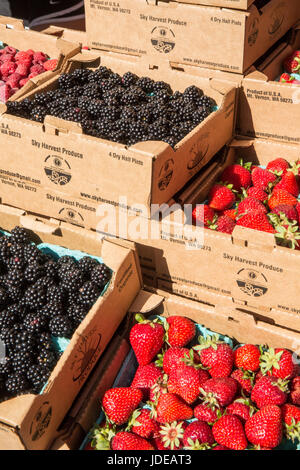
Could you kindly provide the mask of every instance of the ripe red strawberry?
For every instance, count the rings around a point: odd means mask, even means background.
[[[138,389],[134,389],[129,387],[119,388],[118,387],[107,390],[104,395],[102,401],[103,408],[110,421],[118,425],[126,423],[133,412],[137,408],[139,404],[142,400],[143,396],[142,392]]]
[[[299,186],[297,178],[294,173],[293,171],[287,171],[282,177],[280,181],[280,182],[275,185],[274,190],[279,189],[285,190],[289,193],[296,197],[298,197],[299,193]]]
[[[130,420],[126,429],[127,431],[129,430],[135,434],[139,436],[147,439],[158,436],[159,430],[159,425],[151,415],[151,410],[146,408],[140,409],[135,410],[131,416]]]
[[[234,194],[230,188],[221,184],[215,184],[211,189],[208,197],[209,201],[209,205],[213,210],[221,211],[226,209],[230,209],[233,205],[236,199]]]
[[[210,230],[215,230],[222,233],[232,234],[233,231],[236,224],[234,220],[230,217],[226,215],[223,215],[219,217],[213,223],[209,225]]]
[[[194,416],[200,421],[204,421],[208,423],[208,424],[212,424],[220,418],[220,417],[223,413],[223,408],[219,408],[211,407],[207,404],[201,403],[194,408]]]
[[[290,379],[294,377],[295,373],[295,364],[293,358],[293,354],[289,351],[285,349],[281,348],[270,348],[262,354],[261,359],[261,364],[260,366],[263,373],[272,376],[283,379]]]
[[[226,209],[226,210],[219,212],[220,217],[225,215],[229,217],[234,221],[236,221],[237,215],[237,210],[235,209]]]
[[[164,393],[159,396],[156,408],[156,416],[154,415],[155,419],[160,423],[171,423],[175,421],[180,421],[190,419],[193,417],[193,409],[189,406],[181,399],[174,394],[170,393]]]
[[[136,320],[139,322],[133,326],[130,332],[130,343],[133,349],[137,359],[139,365],[145,365],[150,363],[160,350],[164,343],[164,339],[165,331],[162,325],[158,323],[149,321],[144,319],[142,315],[136,315]]]
[[[197,369],[194,367],[183,364],[178,366],[176,370],[172,372],[169,377],[168,384],[168,391],[177,395],[183,399],[186,403],[191,404],[195,402],[199,396],[200,389],[204,384],[210,377],[207,371],[202,369]]]
[[[227,377],[231,374],[233,366],[234,360],[234,354],[232,349],[229,345],[225,343],[220,341],[218,336],[214,334],[214,336],[206,338],[208,339],[201,338],[201,343],[193,348],[195,350],[200,353],[200,359],[203,366],[208,368],[209,373],[213,377]]]
[[[283,66],[284,64],[284,69],[289,73],[295,73],[299,71],[300,69],[300,59],[294,54],[293,54],[288,57],[285,60]]]
[[[132,388],[141,390],[145,401],[149,399],[150,388],[156,384],[159,379],[163,377],[163,372],[153,363],[142,365],[138,366],[133,380],[131,386]]]
[[[203,226],[207,227],[209,223],[213,221],[215,214],[214,210],[212,208],[205,204],[197,204],[195,208],[193,209],[192,216],[193,222],[199,226]]]
[[[296,406],[292,404],[284,404],[281,409],[282,413],[282,417],[284,422],[285,428],[285,434],[287,438],[293,441],[300,440],[300,407]]]
[[[252,172],[252,180],[253,186],[257,187],[265,191],[269,191],[273,186],[276,181],[277,177],[271,172],[265,169],[258,167],[256,167]]]
[[[51,59],[49,60],[48,60],[43,64],[44,68],[46,71],[50,71],[54,70],[57,66],[58,61],[56,60],[58,59]]]
[[[240,217],[237,221],[237,226],[241,226],[255,230],[271,233],[275,233],[275,229],[274,228],[270,223],[267,216],[263,213],[260,211],[255,210],[253,211],[248,213]]]
[[[286,383],[282,383],[281,379],[271,376],[263,376],[259,381],[255,383],[251,393],[251,400],[256,403],[257,407],[261,408],[267,405],[276,405],[281,406],[286,402],[287,398],[287,393],[288,389]]]
[[[226,413],[231,414],[236,416],[240,419],[243,424],[247,421],[254,412],[254,407],[252,406],[251,405],[249,400],[245,400],[244,398],[241,398],[237,399],[226,408]]]
[[[184,432],[183,441],[184,447],[189,449],[198,450],[207,448],[212,445],[215,441],[212,431],[210,427],[206,422],[202,421],[194,421],[187,426]],[[209,446],[203,446],[203,444],[207,444]]]
[[[212,429],[213,435],[217,443],[225,446],[233,450],[242,450],[246,449],[247,445],[247,441],[244,430],[243,426],[239,418],[234,415],[224,415],[213,425]]]
[[[188,363],[192,362],[199,363],[200,359],[197,353],[190,350],[188,348],[170,347],[162,356],[158,355],[159,361],[155,362],[163,367],[164,372],[169,375],[180,365],[185,361]]]
[[[295,405],[299,405],[300,407],[300,376],[297,376],[292,380],[290,388],[291,389],[290,396],[290,401]]]
[[[280,217],[277,217],[278,221],[284,221],[285,217],[286,218],[290,221],[294,221],[299,222],[299,217],[298,212],[294,206],[286,204],[281,204],[277,206],[276,206],[270,214],[271,215],[275,215]]]
[[[246,395],[250,395],[253,387],[254,377],[253,378],[253,373],[249,371],[244,371],[240,369],[236,369],[232,372],[231,377],[234,378],[238,383],[238,393],[242,393]]]
[[[268,201],[269,208],[272,210],[277,206],[282,204],[286,204],[294,206],[296,206],[298,202],[296,197],[295,197],[288,192],[286,190],[277,188],[278,189],[274,189]]]
[[[264,203],[265,202],[268,200],[268,196],[266,192],[260,188],[258,187],[253,186],[249,188],[247,192],[247,196],[250,197],[257,199],[259,201]]]
[[[274,448],[278,446],[282,439],[282,420],[281,411],[279,407],[275,405],[269,405],[264,407],[257,412],[246,422],[245,427],[246,435],[249,441],[253,444],[268,448]]]
[[[187,425],[184,421],[178,422],[174,422],[165,424],[160,426],[159,433],[159,438],[155,439],[156,445],[159,450],[177,450],[183,448],[183,440],[184,430]]]
[[[235,366],[238,368],[242,368],[243,370],[256,372],[260,367],[260,358],[261,354],[260,350],[256,345],[250,344],[246,344],[241,346],[236,350],[234,354],[235,360]]]
[[[152,402],[156,402],[160,394],[169,392],[168,391],[167,388],[167,383],[168,377],[165,373],[163,376],[163,377],[157,379],[157,382],[150,388],[149,395],[149,400]]]
[[[207,380],[204,384],[201,389],[203,396],[204,403],[209,404],[216,407],[221,406],[226,406],[230,404],[234,399],[236,395],[238,389],[238,385],[235,379],[228,377],[218,377]]]
[[[167,328],[167,340],[171,347],[184,347],[195,337],[196,331],[195,323],[191,320],[185,317],[173,315],[167,318],[168,327]]]
[[[260,211],[263,213],[267,213],[267,210],[263,203],[252,197],[248,197],[239,203],[238,208],[238,214],[241,215],[249,212],[256,211]]]
[[[240,191],[242,187],[247,189],[251,183],[251,175],[250,171],[241,165],[237,164],[233,164],[226,168],[221,176],[221,181],[226,184],[230,184],[236,191]]]
[[[276,158],[268,163],[266,169],[277,174],[278,175],[283,175],[289,168],[289,164],[285,159],[281,158]]]
[[[133,433],[124,431],[119,431],[113,438],[111,442],[111,449],[114,450],[154,450],[154,447],[145,439]]]
[[[232,450],[227,447],[222,445],[217,445],[211,450],[217,450],[215,451],[222,450],[220,451],[227,450]]]

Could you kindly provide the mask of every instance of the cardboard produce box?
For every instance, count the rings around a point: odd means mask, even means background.
[[[10,231],[15,225],[20,225],[34,232],[40,241],[82,251],[89,254],[100,256],[103,260],[113,271],[113,275],[109,285],[103,296],[99,298],[73,335],[67,347],[54,368],[42,393],[38,395],[24,394],[0,403],[0,449],[47,449],[53,440],[66,414],[100,356],[111,339],[141,287],[141,279],[137,258],[132,244],[106,240],[100,241],[96,234],[55,220],[42,218],[8,206],[0,206],[0,212],[1,228]]]
[[[47,54],[52,59],[58,59],[57,67],[52,71],[45,72],[31,79],[20,89],[13,95],[13,99],[16,99],[24,95],[35,88],[37,82],[40,84],[58,74],[67,60],[80,51],[80,46],[69,40],[67,40],[42,34],[25,28],[22,20],[8,17],[0,16],[0,41],[19,50],[25,50],[32,49],[35,51],[41,51]]]
[[[0,144],[6,149],[1,158],[0,171],[10,188],[5,195],[18,205],[18,200],[23,200],[26,209],[34,211],[35,198],[40,194],[44,212],[47,202],[47,194],[60,193],[62,200],[68,201],[73,198],[80,201],[80,206],[88,207],[106,202],[116,205],[120,204],[120,195],[126,199],[125,207],[139,213],[141,204],[145,205],[149,214],[151,204],[160,204],[166,202],[212,158],[226,142],[230,141],[233,133],[235,110],[236,85],[221,80],[201,77],[195,67],[185,67],[179,70],[165,63],[153,69],[144,63],[142,58],[105,53],[100,57],[101,65],[105,65],[115,71],[122,74],[129,70],[141,76],[145,75],[170,83],[174,90],[183,90],[191,84],[196,85],[216,101],[218,108],[173,148],[163,141],[144,141],[128,147],[124,145],[83,134],[80,125],[47,115],[43,124],[6,114],[6,105],[0,106]],[[95,63],[95,55],[87,52],[86,55],[81,54],[69,60],[68,71],[80,67],[87,67]],[[57,77],[40,86],[37,92],[53,89],[57,84]],[[26,97],[33,97],[36,92],[31,92]]]
[[[90,47],[94,48],[147,57],[149,62],[156,64],[160,61],[170,61],[238,73],[242,73],[250,66],[295,24],[300,17],[300,4],[298,0],[271,0],[262,3],[258,0],[251,5],[247,11],[237,10],[174,2],[137,0],[124,0],[121,5],[105,5],[97,0],[85,0],[86,16],[86,28]]]
[[[300,24],[291,33],[256,70],[246,76],[243,80],[240,92],[237,122],[237,133],[246,136],[257,137],[276,140],[285,142],[300,143],[300,130],[299,126],[300,118],[300,85],[281,83],[277,81],[283,72],[283,61],[292,54],[295,50],[300,49]]]
[[[255,0],[182,0],[178,3],[186,3],[191,4],[213,6],[222,7],[241,10],[246,10],[253,4]]]
[[[42,30],[41,33],[46,34],[47,34],[61,38],[67,41],[78,43],[82,46],[83,49],[88,49],[87,43],[88,43],[86,31],[84,31],[76,30],[52,25]]]

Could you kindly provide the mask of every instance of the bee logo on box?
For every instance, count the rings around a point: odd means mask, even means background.
[[[163,164],[159,173],[159,177],[158,186],[161,191],[165,190],[168,186],[172,178],[174,170],[174,160],[172,159],[168,159]]]
[[[72,208],[64,208],[59,211],[59,218],[64,220],[73,224],[76,224],[82,226],[84,225],[84,219],[81,214]]]
[[[189,170],[194,170],[206,156],[209,148],[209,143],[206,141],[198,141],[192,146],[191,151],[192,158],[188,161],[187,168]]]
[[[252,47],[256,42],[258,37],[259,31],[259,20],[258,18],[254,18],[254,20],[250,24],[248,32],[248,45]]]
[[[58,156],[53,155],[49,155],[45,160],[45,172],[50,181],[57,185],[61,186],[69,183],[72,177],[71,172],[71,168],[68,162],[64,159]]]
[[[276,9],[275,9],[271,16],[271,22],[268,31],[269,35],[273,35],[277,33],[283,23],[285,17],[284,10],[282,6],[280,6]]]
[[[260,297],[267,293],[268,288],[267,285],[267,278],[261,273],[255,270],[245,269],[241,269],[238,274],[237,284],[241,291],[249,296],[256,297]]]
[[[35,416],[30,426],[30,433],[32,441],[36,441],[42,437],[49,425],[51,420],[52,414],[52,408],[49,402],[45,401],[41,406]]]
[[[159,26],[161,27],[156,27],[151,31],[152,39],[151,37],[151,42],[155,49],[159,52],[165,54],[169,53],[174,49],[175,45],[175,35],[173,31],[171,29],[163,27]]]

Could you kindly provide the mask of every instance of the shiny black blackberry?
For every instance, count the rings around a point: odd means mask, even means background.
[[[128,141],[131,145],[137,142],[144,140],[144,138],[148,133],[148,128],[144,123],[132,122],[131,124],[130,122]]]
[[[162,90],[171,95],[173,94],[173,92],[170,85],[163,81],[155,81],[153,87],[153,91],[154,93],[158,91],[158,90]]]
[[[2,287],[0,287],[0,308],[2,309],[6,307],[8,303],[8,297],[6,289]]]
[[[125,120],[130,121],[136,120],[136,112],[133,107],[129,106],[124,106],[120,114],[120,118]]]
[[[23,350],[21,351],[15,351],[10,354],[12,367],[14,373],[22,373],[26,374],[27,371],[34,361],[34,354],[30,351]]]
[[[83,272],[84,276],[90,276],[92,269],[99,265],[99,261],[89,256],[83,256],[78,262],[78,268]]]
[[[89,115],[93,118],[98,118],[101,116],[102,112],[102,110],[105,105],[103,100],[95,99],[90,99],[88,104],[84,104],[84,108],[88,111]]]
[[[30,239],[27,231],[23,227],[17,226],[11,230],[11,234],[10,239],[11,237],[11,242],[14,243],[25,244],[30,243]]]
[[[16,320],[16,315],[7,310],[2,310],[0,313],[0,331],[1,331],[5,329],[10,329],[15,324]]]
[[[94,268],[91,273],[91,281],[93,281],[99,288],[103,289],[106,284],[108,283],[111,278],[112,274],[110,269],[103,263]]]
[[[36,336],[36,341],[37,351],[45,350],[45,349],[49,350],[53,350],[53,345],[51,336],[50,332],[42,332],[37,338]]]
[[[122,84],[124,87],[128,87],[132,85],[136,84],[136,83],[139,79],[139,77],[131,72],[127,72],[123,75],[122,80]]]
[[[41,278],[41,279],[31,286],[26,289],[24,296],[24,302],[28,307],[32,309],[36,309],[40,308],[46,303],[47,297],[47,287],[40,282],[39,281],[45,278]]]
[[[39,264],[35,262],[30,262],[25,269],[24,274],[26,281],[30,283],[34,283],[39,279],[45,275],[45,271],[44,266]]]
[[[49,302],[40,310],[39,311],[40,314],[44,315],[49,318],[51,318],[59,314],[59,315],[63,315],[64,314],[64,310],[62,305],[61,303]]]
[[[185,100],[189,102],[197,102],[203,95],[203,91],[201,90],[197,87],[193,85],[188,87],[184,90],[183,95],[184,100]]]
[[[150,139],[153,140],[163,140],[164,138],[165,137],[169,135],[169,129],[166,124],[165,126],[161,120],[159,120],[148,126],[148,134]]]
[[[30,389],[30,385],[25,375],[21,373],[12,373],[14,374],[9,374],[6,381],[5,380],[5,385],[7,392],[13,395],[16,395],[27,391]]]
[[[44,119],[47,114],[47,110],[44,106],[38,105],[31,110],[30,115],[31,119],[38,122],[43,123],[44,121]]]
[[[155,84],[154,80],[153,80],[148,77],[142,77],[137,80],[136,85],[140,87],[144,92],[149,93],[153,92],[154,88],[154,84]]]
[[[76,261],[77,260],[73,257],[68,255],[65,255],[61,257],[57,260],[58,269],[63,268],[67,266],[73,266],[77,264]]]
[[[68,98],[79,98],[82,94],[83,91],[82,86],[78,85],[76,85],[71,88],[66,90],[65,92],[65,96]]]
[[[51,370],[44,366],[39,364],[34,364],[28,369],[27,374],[27,378],[32,385],[33,387],[33,391],[38,394],[41,390],[46,384],[51,374]]]
[[[42,366],[48,368],[52,370],[56,364],[57,360],[56,356],[54,352],[48,349],[42,349],[39,353],[37,357],[37,363]]]
[[[5,358],[1,358],[0,365],[0,373],[1,377],[6,378],[8,377],[6,376],[12,372],[12,370],[11,359],[8,357],[3,357]]]
[[[119,118],[120,114],[120,108],[116,106],[103,106],[101,112],[101,117],[110,121],[111,122],[113,122]]]
[[[64,288],[60,286],[55,285],[50,287],[47,290],[47,302],[52,303],[64,304],[64,303],[66,299],[66,292]]]
[[[72,74],[73,78],[74,78],[76,83],[80,85],[82,85],[86,83],[88,81],[89,77],[93,72],[87,69],[76,69]]]
[[[71,74],[63,74],[59,76],[58,82],[59,88],[64,91],[73,87],[76,83],[76,77],[75,77]]]
[[[5,284],[7,288],[14,287],[20,288],[24,285],[25,281],[23,270],[18,267],[16,267],[8,270],[5,281]]]
[[[55,282],[58,278],[58,271],[57,264],[53,259],[49,259],[43,266],[43,268],[45,275],[46,276],[54,280]]]
[[[101,294],[101,290],[98,285],[91,281],[86,281],[83,285],[79,290],[79,294],[78,299],[79,303],[82,305],[90,307],[94,304],[100,295]]]
[[[84,86],[81,99],[85,98],[84,97],[92,99],[101,99],[102,97],[102,90],[100,86],[98,84],[94,83],[91,83]]]
[[[7,293],[9,301],[10,302],[15,303],[21,300],[24,294],[24,289],[21,287],[19,287],[11,286],[7,288]]]
[[[52,335],[58,337],[64,337],[69,338],[72,336],[73,330],[72,322],[65,316],[59,315],[55,315],[57,316],[52,317],[49,323],[49,329]]]
[[[25,245],[23,248],[24,258],[25,256],[25,261],[30,264],[31,263],[36,263],[41,265],[47,261],[47,258],[45,254],[40,250],[35,246],[37,245],[28,244],[30,245]]]
[[[14,350],[21,353],[26,352],[33,352],[35,351],[36,341],[36,336],[34,332],[31,332],[27,330],[22,330],[16,337],[14,343]]]
[[[40,333],[46,331],[47,331],[49,320],[46,315],[43,314],[39,312],[35,312],[37,313],[30,313],[26,315],[23,324],[26,330],[33,333]]]
[[[170,135],[168,136],[163,138],[163,141],[167,143],[173,148],[174,148],[178,141],[182,140],[181,139],[177,139],[174,137]]]
[[[75,304],[71,304],[73,305],[70,305],[67,311],[67,315],[70,320],[77,326],[83,321],[89,311],[89,307],[88,307],[81,305]]]
[[[68,291],[78,291],[78,290],[81,286],[83,284],[84,278],[83,272],[80,269],[76,267],[65,271],[61,277],[61,286]]]

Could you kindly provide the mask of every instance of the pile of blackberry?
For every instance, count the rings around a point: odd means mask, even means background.
[[[71,256],[63,256],[57,259],[41,251],[32,243],[28,234],[23,227],[15,227],[9,236],[4,235],[0,237],[0,338],[5,345],[5,357],[0,357],[0,401],[24,393],[38,393],[46,382],[59,358],[59,354],[53,346],[53,336],[71,338],[73,334],[101,293],[112,275],[109,267],[86,255],[78,261]]]
[[[64,74],[59,77],[57,89],[42,93],[37,95],[31,100],[27,98],[20,102],[7,102],[8,113],[43,123],[46,114],[80,123],[85,134],[127,145],[132,145],[138,142],[151,140],[164,141],[173,147],[180,141],[211,113],[216,103],[201,90],[192,84],[182,92],[177,91],[173,92],[170,85],[162,81],[155,81],[147,77],[139,77],[129,71],[122,76],[104,66],[94,71],[79,68],[70,74]]]

